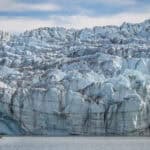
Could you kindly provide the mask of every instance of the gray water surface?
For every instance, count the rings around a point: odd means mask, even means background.
[[[133,137],[126,138],[128,137],[2,137],[0,140],[0,150],[150,150],[150,138],[146,137],[139,137],[137,138]]]

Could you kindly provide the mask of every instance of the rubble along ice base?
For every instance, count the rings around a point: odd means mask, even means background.
[[[91,29],[87,28],[81,30],[60,28],[41,28],[25,32],[18,35],[9,34],[1,31],[0,34],[0,134],[9,135],[137,135],[150,135],[150,19],[138,24],[125,23],[120,26],[115,26],[95,27]]]

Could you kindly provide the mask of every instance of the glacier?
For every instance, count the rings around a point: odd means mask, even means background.
[[[105,136],[109,135],[140,136],[150,136],[150,20],[145,20],[144,22],[136,24],[124,23],[120,26],[110,26],[87,28],[78,30],[76,29],[67,29],[59,27],[48,28],[48,27],[40,28],[18,34],[11,34],[6,32],[0,31],[0,134],[7,135],[46,135],[51,136],[70,135]]]

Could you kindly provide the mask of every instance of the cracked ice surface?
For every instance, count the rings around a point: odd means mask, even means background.
[[[0,32],[0,133],[5,134],[18,135],[22,134],[33,135],[69,135],[73,134],[78,135],[150,135],[150,55],[150,20],[138,24],[133,24],[125,23],[119,27],[115,26],[97,27],[90,29],[84,29],[80,30],[60,28],[41,28],[25,32],[18,35],[11,35],[8,33]]]

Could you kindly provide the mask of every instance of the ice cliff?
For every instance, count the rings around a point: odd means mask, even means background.
[[[60,28],[41,28],[25,32],[18,35],[9,34],[1,31],[0,34],[0,134],[17,135],[150,135],[150,19],[138,24],[123,23],[121,26],[115,26],[95,27],[91,29],[87,28],[81,30]]]

